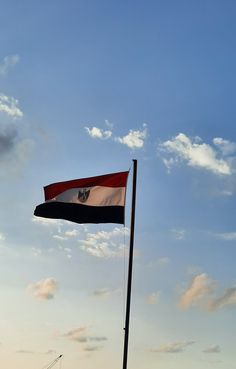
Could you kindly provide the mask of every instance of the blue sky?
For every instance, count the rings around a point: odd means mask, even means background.
[[[124,313],[124,289],[128,242],[132,172],[129,181],[126,212],[126,228],[114,225],[81,225],[60,221],[43,221],[32,216],[35,206],[43,201],[43,186],[53,182],[128,170],[134,157],[138,160],[137,210],[129,359],[129,368],[194,369],[235,368],[235,326],[236,290],[235,259],[236,255],[235,200],[236,169],[235,100],[235,8],[235,1],[118,1],[39,1],[1,1],[0,24],[0,243],[0,299],[0,350],[5,369],[43,367],[58,355],[63,354],[63,360],[57,367],[75,369],[80,366],[86,369],[97,367],[120,369],[122,361]]]

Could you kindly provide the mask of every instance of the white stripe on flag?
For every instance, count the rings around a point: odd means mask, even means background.
[[[125,187],[115,187],[93,186],[95,187],[77,188],[73,188],[65,191],[58,195],[51,200],[46,201],[48,202],[54,201],[61,202],[81,204],[89,206],[125,206]],[[85,190],[89,192],[87,200],[83,201],[79,195],[81,193]]]

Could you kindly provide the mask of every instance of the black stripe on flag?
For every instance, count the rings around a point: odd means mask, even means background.
[[[90,206],[79,204],[53,201],[51,202],[46,202],[37,206],[33,214],[40,217],[56,219],[62,219],[74,222],[81,224],[86,223],[113,223],[124,224],[124,206]]]

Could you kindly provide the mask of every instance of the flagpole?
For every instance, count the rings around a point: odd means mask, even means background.
[[[128,272],[127,290],[126,309],[126,314],[124,332],[125,330],[124,339],[123,364],[123,369],[127,369],[128,350],[129,332],[130,311],[131,297],[132,276],[133,258],[134,235],[135,217],[135,213],[136,193],[137,171],[137,161],[135,158],[133,161],[133,180],[132,199],[131,218],[130,241],[129,257]]]

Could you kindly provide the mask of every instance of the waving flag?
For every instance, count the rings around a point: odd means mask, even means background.
[[[44,187],[45,202],[37,206],[34,212],[35,216],[58,219],[63,219],[78,223],[115,223],[124,224],[125,200],[128,172],[121,172],[104,175],[55,183]]]

